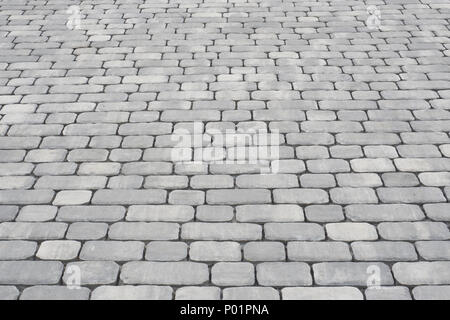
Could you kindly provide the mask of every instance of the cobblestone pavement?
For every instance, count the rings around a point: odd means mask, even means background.
[[[380,299],[450,299],[450,111],[450,4],[448,0],[309,1],[299,0],[0,0],[0,298],[13,299],[59,298],[76,299],[142,298],[147,299]],[[257,164],[247,160],[252,152],[274,146],[256,138],[256,128],[278,139],[277,147],[259,155]],[[238,150],[249,152],[248,158],[236,162]]]

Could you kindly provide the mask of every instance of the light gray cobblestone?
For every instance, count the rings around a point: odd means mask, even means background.
[[[172,296],[172,288],[165,286],[130,286],[122,285],[120,286],[102,286],[98,287],[93,291],[91,296],[91,300],[171,300]]]
[[[282,296],[283,300],[362,300],[363,296],[361,292],[356,288],[352,287],[323,287],[321,288],[317,287],[313,288],[309,287],[294,287],[292,288],[286,288],[282,289]]]
[[[90,290],[83,287],[76,290],[72,290],[67,287],[63,286],[35,286],[26,288],[20,296],[20,300],[89,300]]]

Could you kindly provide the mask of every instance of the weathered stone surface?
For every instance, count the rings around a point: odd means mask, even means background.
[[[257,265],[257,279],[259,284],[266,286],[308,286],[312,284],[312,280],[310,272],[310,268],[306,263],[296,262],[265,262]]]
[[[18,289],[16,287],[12,286],[0,286],[0,300],[16,300],[18,297],[20,293]]]
[[[412,300],[411,295],[409,289],[406,287],[377,287],[375,288],[369,288],[365,290],[365,295],[367,300]]]
[[[165,286],[139,286],[122,285],[118,286],[101,286],[92,291],[91,300],[172,300],[172,288]]]
[[[63,271],[63,264],[58,261],[0,261],[0,284],[34,285],[41,284],[55,284],[59,282]]]
[[[80,285],[87,285],[111,284],[116,282],[117,276],[119,272],[119,266],[117,263],[110,261],[85,261],[83,262],[74,262],[67,264],[63,278],[63,281],[67,284],[72,284],[73,279],[79,280],[73,276],[80,274]]]
[[[29,287],[24,290],[20,297],[20,300],[89,300],[90,290],[87,288],[82,287],[75,289],[71,289],[66,286],[32,286],[34,287]]]
[[[282,299],[285,300],[362,300],[363,296],[361,292],[356,288],[352,287],[325,287],[321,288],[301,287],[294,287],[292,288],[286,288],[282,289]]]
[[[209,277],[209,272],[206,264],[191,262],[128,262],[122,268],[120,279],[127,284],[150,284],[169,285],[173,284],[190,285],[194,285],[201,284],[207,281]]]
[[[273,288],[267,287],[234,287],[228,288],[223,289],[223,299],[226,300],[278,300],[280,299],[278,291]]]
[[[180,288],[176,291],[175,298],[177,300],[220,300],[220,289],[217,287],[203,287],[188,286]]]
[[[394,280],[393,279],[389,268],[386,264],[380,263],[333,262],[325,262],[323,263],[318,263],[313,265],[313,272],[316,283],[320,285],[349,285],[364,286],[368,285],[370,279],[369,276],[373,270],[379,271],[380,278],[379,281],[379,285],[392,285]]]

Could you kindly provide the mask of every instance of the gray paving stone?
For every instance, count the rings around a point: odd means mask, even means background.
[[[20,293],[18,289],[16,287],[12,286],[0,286],[0,300],[16,300],[18,297]]]
[[[328,195],[324,190],[316,189],[308,189],[305,188],[301,189],[277,189],[273,191],[273,197],[275,203],[285,203],[308,204],[313,204],[328,203],[329,200]]]
[[[305,216],[308,221],[317,222],[334,222],[344,220],[344,216],[343,211],[341,206],[335,205],[313,205],[305,207]]]
[[[352,250],[356,260],[369,261],[410,261],[417,260],[417,255],[413,245],[409,243],[405,242],[390,242],[380,241],[378,242],[354,242],[351,244]]]
[[[375,227],[367,223],[345,222],[339,223],[330,223],[325,225],[327,234],[332,240],[343,241],[368,240],[378,240],[378,235]]]
[[[30,241],[23,241],[19,240],[17,241],[0,241],[0,260],[19,260],[26,259],[31,257],[35,254],[37,247],[37,243]]]
[[[336,177],[338,185],[342,187],[374,187],[381,186],[382,182],[378,175],[374,173],[361,173],[357,174],[337,174]]]
[[[312,279],[309,266],[305,263],[297,262],[265,262],[257,265],[256,270],[258,284],[265,286],[308,286],[312,285]]]
[[[127,213],[126,220],[129,221],[162,221],[185,222],[193,219],[195,211],[193,207],[185,205],[149,205],[145,206],[130,206]]]
[[[344,187],[340,188],[335,188],[330,190],[330,196],[334,203],[341,204],[350,204],[371,203],[378,203],[378,199],[376,195],[374,190],[370,188],[355,188]]]
[[[9,239],[13,240],[18,239],[30,239],[37,240],[56,239],[60,239],[64,237],[65,232],[67,228],[67,224],[58,222],[38,223],[16,222],[17,223],[9,222],[5,222],[0,224],[0,239]]]
[[[395,159],[394,162],[399,171],[413,172],[434,171],[448,171],[450,167],[450,159],[441,158],[433,159],[427,158],[429,159],[419,158],[411,158],[407,159]]]
[[[206,203],[211,204],[228,204],[232,205],[247,204],[269,203],[271,198],[270,191],[261,189],[246,189],[244,193],[242,190],[235,189],[231,190],[223,189],[221,190],[208,190],[206,194]]]
[[[50,190],[0,190],[0,204],[20,204],[24,205],[33,204],[46,204],[50,203],[54,195],[54,191]]]
[[[203,206],[198,206],[196,209],[196,217],[198,220],[207,222],[208,221],[212,222],[231,221],[234,216],[233,208],[230,206],[215,206],[205,205]]]
[[[146,223],[144,222],[118,222],[110,226],[108,234],[110,239],[119,240],[174,240],[178,238],[179,230],[179,225],[175,223],[155,222]]]
[[[402,287],[398,286],[396,287],[383,287],[369,288],[365,290],[365,295],[367,300],[412,300],[411,295],[409,289],[406,287]]]
[[[416,205],[402,204],[380,204],[376,205],[366,204],[361,204],[359,205],[350,205],[345,207],[346,216],[353,221],[366,221],[370,222],[383,221],[406,221],[423,220],[424,215],[420,207]]]
[[[262,227],[256,224],[236,223],[212,223],[193,222],[189,223],[183,224],[181,232],[181,239],[204,240],[229,240],[238,241],[259,240],[262,236]]]
[[[350,252],[348,244],[341,242],[304,242],[296,241],[294,242],[288,242],[287,249],[288,259],[294,261],[315,261],[313,262],[322,261],[348,261],[352,260],[352,256]]]
[[[106,236],[108,229],[108,224],[104,223],[77,222],[70,225],[67,231],[66,236],[67,239],[80,240],[93,240],[100,239]]]
[[[449,300],[450,296],[450,286],[416,286],[412,291],[415,300]]]
[[[120,220],[125,216],[125,208],[118,206],[65,206],[60,209],[56,218],[57,221],[65,221],[70,222],[85,221],[108,222],[112,222]]]
[[[233,287],[231,288],[227,288],[223,289],[223,300],[278,300],[280,299],[278,291],[273,288],[267,287]]]
[[[259,242],[250,242],[246,243],[243,247],[244,259],[250,261],[281,261],[285,260],[285,248],[283,244],[279,242],[268,241],[268,242]]]
[[[80,242],[69,240],[54,240],[50,241],[44,241],[39,247],[39,249],[36,254],[37,257],[43,260],[71,260],[77,257],[81,246]]]
[[[21,209],[15,221],[32,222],[42,222],[49,221],[54,219],[58,211],[57,207],[52,206],[40,205],[36,206],[31,204],[30,206],[26,206]]]
[[[0,220],[1,222],[13,220],[16,216],[19,210],[20,209],[16,206],[6,206],[0,205]]]
[[[175,300],[220,300],[220,289],[217,287],[201,287],[191,286],[187,286],[178,289],[175,294]]]
[[[440,203],[436,204],[425,204],[424,207],[425,212],[427,216],[428,217],[433,220],[438,221],[449,221],[450,219],[450,204],[446,203]]]
[[[77,289],[71,289],[65,286],[44,286],[35,286],[26,288],[22,293],[19,300],[89,300],[90,290],[87,288],[81,287]]]
[[[307,188],[324,188],[335,187],[336,185],[336,181],[334,176],[330,174],[304,174],[300,176],[300,183],[302,187]]]
[[[415,187],[411,188],[378,188],[377,193],[381,201],[385,203],[416,203],[439,202],[444,202],[446,201],[445,197],[440,189],[435,187]]]
[[[191,242],[189,250],[189,256],[191,260],[196,261],[241,261],[241,251],[240,244],[236,242],[226,242],[204,241],[199,241],[197,242]]]
[[[214,285],[223,286],[240,286],[253,285],[255,280],[255,274],[254,267],[251,263],[245,262],[217,262],[211,269],[211,281]]]
[[[93,290],[91,296],[91,300],[172,300],[172,288],[165,286],[145,286],[147,285],[139,286],[122,285],[118,286],[100,286]]]
[[[176,190],[171,192],[170,192],[168,201],[170,204],[179,205],[199,205],[204,204],[205,199],[205,195],[203,191],[185,190]]]
[[[302,208],[296,205],[245,205],[241,206],[236,206],[236,217],[237,221],[242,222],[296,222],[304,220]]]
[[[142,258],[144,250],[144,243],[135,241],[89,241],[84,244],[82,249],[80,253],[80,259],[85,260],[103,260],[120,261],[139,260]]]
[[[265,238],[268,240],[305,240],[309,241],[314,240],[323,240],[325,237],[325,233],[322,226],[318,224],[314,223],[266,223],[264,226]]]
[[[110,261],[84,261],[80,262],[72,262],[66,265],[66,268],[63,277],[63,282],[67,284],[71,284],[71,277],[77,273],[74,272],[79,271],[80,279],[80,285],[89,285],[110,284],[115,283],[117,279],[119,271],[119,266],[117,263]]]
[[[438,222],[388,222],[382,223],[378,225],[378,230],[381,237],[387,240],[445,240],[450,238],[450,232],[448,228],[444,223]]]
[[[153,204],[164,203],[166,196],[166,191],[154,189],[155,190],[100,190],[96,191],[93,197],[92,202],[93,204],[108,205],[115,205],[113,204],[122,205],[147,204]]]
[[[80,205],[87,204],[89,203],[92,196],[92,192],[91,191],[83,190],[75,190],[73,191],[66,190],[58,192],[53,202],[53,205]]]
[[[153,261],[179,261],[183,260],[187,257],[188,253],[188,246],[185,242],[163,241],[151,241],[146,247],[145,259]]]
[[[313,264],[313,271],[315,282],[319,285],[324,285],[328,286],[333,285],[345,285],[366,286],[370,283],[371,268],[375,268],[379,273],[378,285],[392,285],[394,282],[389,267],[385,264],[381,263],[345,262],[326,262],[322,263]]]
[[[283,288],[281,292],[283,300],[362,300],[363,296],[361,292],[356,288],[352,287],[311,287],[295,287],[291,288]]]
[[[445,241],[419,241],[415,243],[418,252],[420,256],[426,260],[449,260],[450,254],[450,244]]]
[[[297,177],[295,175],[281,174],[276,174],[272,175],[241,175],[236,178],[236,186],[240,188],[291,188],[299,186]]]
[[[0,298],[22,298],[163,299],[337,299],[435,299],[448,296],[446,272],[439,269],[449,261],[450,181],[450,66],[446,3],[403,1],[375,4],[384,17],[380,29],[368,30],[364,7],[348,2],[300,6],[264,0],[252,5],[166,1],[139,5],[118,5],[112,0],[89,4],[89,12],[81,18],[81,30],[64,29],[59,5],[49,10],[47,3],[24,0],[18,4],[0,3],[3,41],[0,56],[0,261],[9,267],[4,286],[0,286]],[[72,292],[63,287],[61,261],[66,267],[65,279],[73,281],[72,265],[80,264],[88,287]],[[377,267],[381,267],[381,287],[373,288]],[[250,272],[250,268],[262,266],[262,274]]]

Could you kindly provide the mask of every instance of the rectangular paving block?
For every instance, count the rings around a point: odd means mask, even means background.
[[[236,207],[236,217],[237,221],[242,222],[296,222],[304,220],[303,211],[301,207],[296,205],[243,205]]]
[[[358,262],[325,262],[321,263],[313,264],[313,271],[315,282],[319,285],[353,285],[357,286],[384,285],[392,285],[394,281],[389,268],[386,264],[377,262],[370,263]]]
[[[450,262],[446,261],[438,262],[399,262],[393,265],[392,269],[395,279],[400,283],[406,285],[435,285],[440,284],[444,285],[450,283]]]
[[[381,13],[380,25],[373,26],[367,5],[343,1],[299,2],[261,0],[256,3],[217,1],[140,1],[138,5],[109,0],[91,1],[88,7],[76,3],[69,9],[80,9],[81,19],[61,13],[70,6],[50,6],[43,1],[0,2],[0,245],[0,299],[100,300],[131,299],[189,300],[368,299],[444,299],[450,296],[448,273],[450,257],[450,67],[447,1],[374,1],[372,11]]]
[[[11,240],[20,239],[40,240],[55,239],[59,239],[63,238],[65,233],[67,229],[67,224],[59,222],[32,223],[24,222],[5,222],[0,224],[0,239],[7,239]]]
[[[92,201],[93,204],[110,205],[123,205],[146,204],[153,204],[164,203],[166,196],[167,191],[163,190],[153,189],[155,190],[99,190],[95,192]]]
[[[353,287],[341,287],[301,287],[283,288],[281,292],[282,292],[282,299],[285,300],[363,300],[363,295],[357,288]]]
[[[292,241],[287,243],[287,249],[288,259],[294,261],[315,261],[313,262],[322,261],[348,261],[352,260],[352,256],[350,252],[349,245],[343,242],[329,241],[320,242],[298,241]]]
[[[269,190],[259,189],[234,189],[230,190],[224,189],[219,190],[208,190],[206,194],[206,204],[228,204],[232,205],[247,204],[270,203],[271,199],[271,195]]]
[[[3,284],[29,285],[46,284],[57,284],[60,280],[63,270],[63,264],[58,261],[0,261],[0,283]]]
[[[181,239],[202,240],[224,240],[241,241],[258,240],[262,238],[262,228],[260,225],[247,223],[214,223],[192,222],[182,224],[181,235]]]
[[[175,223],[157,222],[117,222],[110,226],[108,233],[110,239],[119,240],[174,240],[178,238],[179,230],[179,225]]]
[[[23,205],[32,204],[46,204],[50,203],[54,195],[54,191],[50,190],[0,190],[0,204],[19,204]]]
[[[267,286],[308,286],[312,285],[312,280],[310,268],[306,263],[298,262],[265,262],[257,265],[256,268],[257,280],[260,285]]]
[[[80,259],[85,260],[103,260],[120,261],[139,260],[142,258],[144,250],[144,243],[135,241],[87,241],[83,246],[80,253]]]
[[[209,272],[206,264],[193,262],[137,262],[127,262],[122,268],[120,279],[126,284],[146,284],[169,285],[199,285],[209,280]]]
[[[67,285],[71,286],[80,285],[88,285],[111,284],[116,282],[118,276],[119,270],[119,265],[112,261],[83,261],[81,262],[72,262],[66,265],[63,277],[63,282]]]

